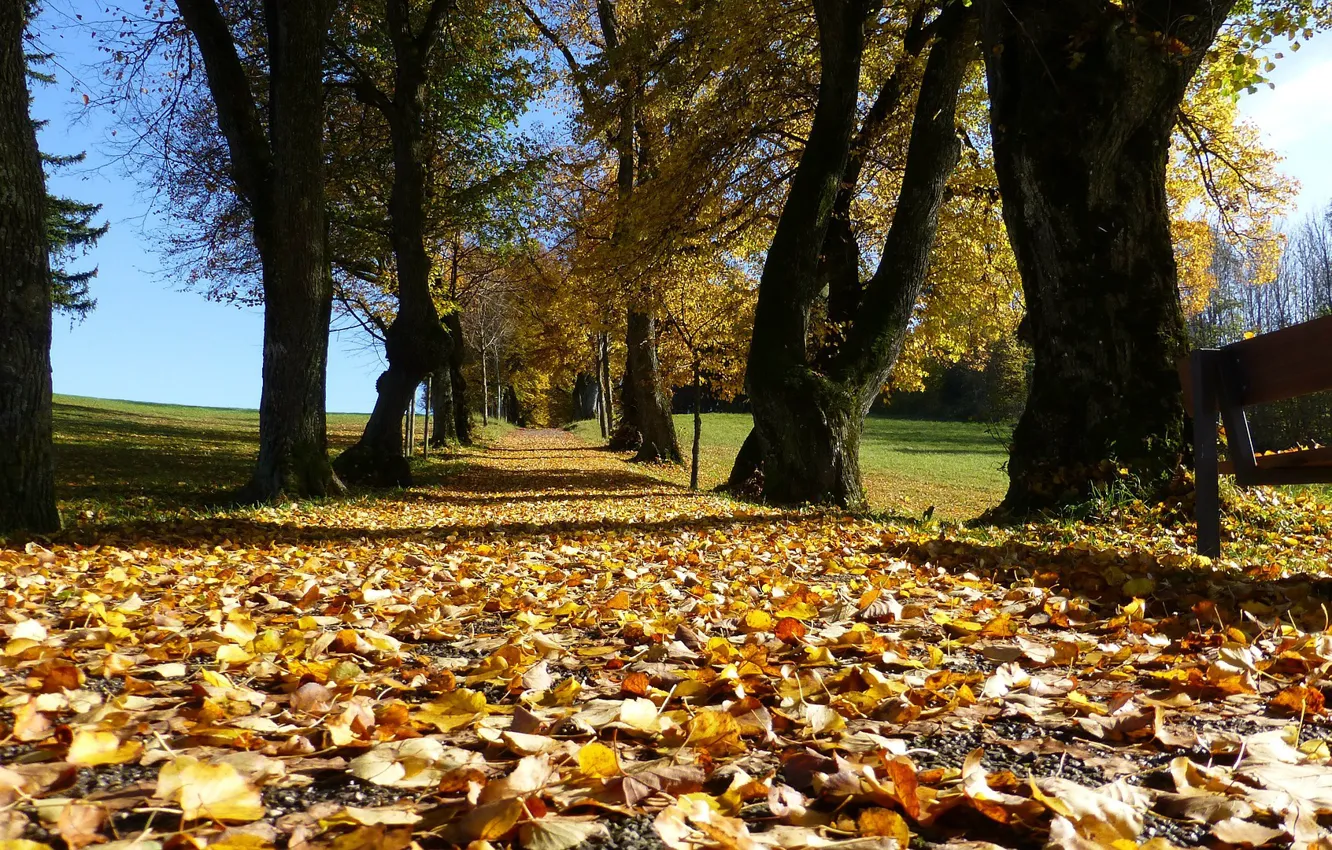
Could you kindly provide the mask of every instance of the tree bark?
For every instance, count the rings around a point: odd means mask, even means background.
[[[597,377],[601,404],[600,423],[602,438],[607,439],[610,435],[613,419],[613,401],[611,392],[609,340],[606,332],[600,332],[598,336],[598,373]]]
[[[630,295],[638,301],[627,309],[626,336],[627,356],[625,396],[621,419],[610,441],[610,446],[625,448],[637,446],[636,462],[681,462],[681,453],[671,417],[669,402],[660,391],[661,378],[656,347],[655,319],[651,312],[652,292],[640,291]],[[618,89],[618,123],[611,141],[617,157],[616,181],[618,206],[612,239],[617,244],[623,242],[632,197],[637,184],[641,179],[640,169],[645,156],[639,148],[637,91],[638,83],[636,71],[621,53],[621,35],[612,0],[597,0],[598,19]]]
[[[585,372],[579,372],[575,377],[571,398],[573,407],[573,419],[578,420],[584,420],[599,417],[600,413],[598,382],[593,376]]]
[[[482,399],[481,410],[483,427],[489,426],[489,402],[490,404],[488,370],[486,353],[483,348],[481,354],[482,378]]]
[[[456,427],[457,422],[450,369],[445,366],[434,373],[431,380],[431,404],[434,415],[431,444],[441,448],[458,443],[458,437]]]
[[[960,146],[954,125],[958,92],[976,45],[974,19],[968,7],[950,3],[938,16],[935,39],[922,76],[900,195],[878,267],[867,283],[859,280],[857,249],[847,221],[831,228],[840,197],[854,190],[867,144],[878,134],[863,128],[853,147],[861,61],[870,4],[840,0],[816,0],[822,67],[814,121],[763,269],[746,377],[758,444],[763,449],[763,497],[776,503],[825,502],[854,506],[864,502],[858,455],[863,420],[894,364],[924,282],[946,182],[956,163]],[[813,301],[826,284],[832,292],[844,340],[826,350],[810,353],[808,328]],[[882,93],[867,119],[881,121]],[[749,478],[737,460],[732,480]]]
[[[446,315],[444,322],[453,342],[448,359],[448,371],[452,386],[452,395],[454,418],[454,432],[460,445],[469,446],[474,443],[474,433],[466,381],[463,369],[465,364],[466,350],[460,311],[454,310]]]
[[[608,448],[615,451],[638,451],[642,444],[642,435],[638,426],[639,417],[636,408],[635,394],[631,391],[634,381],[632,373],[633,360],[626,356],[625,370],[621,379],[619,388],[620,404],[620,417],[616,422],[608,441]]]
[[[388,368],[377,381],[378,400],[360,440],[336,459],[334,467],[348,481],[375,486],[409,486],[412,480],[410,465],[402,453],[401,419],[395,414],[413,399],[416,386],[448,359],[452,339],[441,323],[430,288],[431,263],[426,244],[427,234],[425,88],[430,69],[430,57],[449,4],[440,0],[433,2],[421,33],[413,32],[407,0],[387,0],[385,18],[394,54],[394,89],[391,99],[374,89],[372,81],[359,79],[357,91],[370,105],[378,107],[388,122],[393,151],[394,173],[389,203],[390,233],[398,279],[398,311],[384,338]]]
[[[331,4],[325,0],[304,4],[271,4],[265,7],[268,60],[267,128],[260,120],[258,106],[232,36],[215,0],[176,0],[178,8],[199,49],[217,111],[219,127],[225,136],[238,192],[251,211],[257,252],[261,258],[265,311],[259,454],[251,481],[241,493],[247,499],[270,501],[286,496],[320,496],[343,489],[327,458],[325,387],[332,290],[325,222],[323,134],[323,51]]]
[[[1085,499],[1099,483],[1118,478],[1125,466],[1132,475],[1125,481],[1144,495],[1165,479],[1187,453],[1187,434],[1175,361],[1188,347],[1179,299],[1164,183],[1171,133],[1186,88],[1235,0],[1140,0],[1119,5],[1090,0],[1050,0],[1017,5],[987,4],[983,26],[996,166],[1008,231],[1022,278],[1034,363],[1030,396],[1016,429],[1009,462],[1010,484],[1003,508],[1016,514]]]
[[[626,393],[632,396],[632,407],[637,417],[637,429],[642,440],[633,461],[681,463],[682,458],[669,404],[659,386],[660,373],[657,356],[655,318],[649,313],[629,310],[626,340],[630,365]]]
[[[50,267],[45,223],[46,193],[34,126],[30,118],[23,36],[25,23],[24,4],[12,1],[0,7],[0,253],[5,265],[0,274],[0,534],[22,529],[34,532],[58,531],[61,523],[56,501],[52,425],[52,387],[50,349],[52,332]]]
[[[693,364],[692,384],[693,392],[693,403],[692,407],[693,419],[693,433],[691,457],[690,489],[697,492],[699,484],[699,467],[702,425],[701,418],[701,397],[700,364],[696,357]]]
[[[755,427],[751,429],[738,452],[726,482],[718,489],[738,495],[759,495],[762,491],[763,449],[759,432]]]

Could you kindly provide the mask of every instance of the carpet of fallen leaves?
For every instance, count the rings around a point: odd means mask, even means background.
[[[0,850],[55,848],[528,848],[984,848],[1332,847],[1332,785],[1326,707],[1332,650],[1325,579],[1270,566],[1208,565],[1174,544],[1132,547],[1089,532],[1062,545],[957,537],[822,511],[780,512],[664,485],[561,432],[515,431],[442,486],[392,499],[329,502],[101,532],[92,538],[0,550],[3,650],[0,684]],[[1315,561],[1329,553],[1326,516],[1285,543]]]

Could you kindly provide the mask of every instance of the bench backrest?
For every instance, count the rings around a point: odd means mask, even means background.
[[[1332,390],[1332,316],[1327,316],[1242,340],[1220,349],[1220,358],[1227,377],[1226,385],[1242,407],[1279,401],[1326,390]],[[1185,357],[1179,365],[1187,410],[1193,415],[1192,383],[1189,379],[1189,360]]]

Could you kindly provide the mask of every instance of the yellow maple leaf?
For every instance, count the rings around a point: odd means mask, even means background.
[[[107,731],[81,730],[73,736],[66,759],[69,763],[84,766],[93,766],[111,764],[123,764],[138,758],[142,751],[142,745],[136,741],[121,741],[115,733]]]
[[[251,784],[230,764],[207,764],[189,756],[180,756],[163,767],[159,774],[156,792],[157,797],[174,801],[180,805],[186,820],[205,818],[223,821],[253,821],[264,817],[265,811],[259,790]]]

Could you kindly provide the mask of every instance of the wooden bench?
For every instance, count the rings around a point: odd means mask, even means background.
[[[1332,483],[1332,446],[1255,455],[1244,408],[1288,399],[1332,389],[1332,315],[1249,338],[1221,348],[1195,350],[1179,365],[1186,407],[1193,419],[1198,553],[1214,558],[1220,555],[1219,475],[1232,473],[1240,486]],[[1230,461],[1218,462],[1216,416],[1219,412],[1227,436]]]

